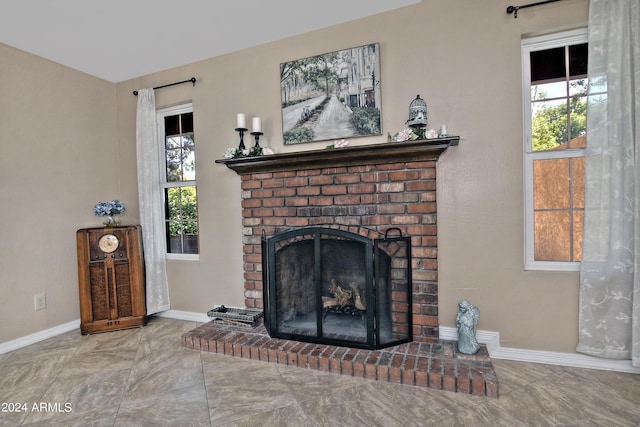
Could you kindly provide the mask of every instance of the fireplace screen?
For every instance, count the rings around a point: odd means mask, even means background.
[[[388,231],[384,238],[372,240],[350,232],[325,228],[306,228],[281,233],[263,240],[263,261],[265,324],[272,337],[361,348],[380,348],[411,341],[411,247],[409,237],[389,237],[390,231],[400,235],[400,230],[394,228]]]

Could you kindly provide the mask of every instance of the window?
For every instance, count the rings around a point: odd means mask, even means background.
[[[161,156],[161,184],[164,207],[164,219],[166,234],[166,245],[168,258],[188,259],[199,253],[198,230],[196,170],[195,155],[195,142],[193,124],[193,115],[192,104],[169,108],[158,111],[159,138],[162,145]]]
[[[525,223],[525,268],[545,270],[578,270],[581,256],[584,210],[584,150],[586,146],[586,113],[588,84],[587,75],[587,30],[578,30],[524,40],[522,46],[524,115]]]

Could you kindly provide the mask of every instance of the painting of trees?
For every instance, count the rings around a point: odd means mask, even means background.
[[[281,64],[280,69],[284,144],[287,144],[345,138],[380,134],[380,128],[379,47],[377,43],[291,61]]]

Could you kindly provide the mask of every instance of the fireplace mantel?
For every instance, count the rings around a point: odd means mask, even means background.
[[[459,142],[459,136],[448,136],[440,138],[393,143],[385,143],[330,149],[326,149],[259,156],[216,160],[216,163],[223,164],[234,171],[239,175],[250,173],[273,172],[313,169],[331,167],[360,166],[370,164],[392,163],[400,161],[419,161],[436,159],[450,146],[456,146]]]

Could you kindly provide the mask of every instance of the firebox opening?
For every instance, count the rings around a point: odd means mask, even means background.
[[[366,348],[378,348],[411,340],[410,251],[409,238],[380,239],[372,240],[353,233],[331,229],[314,228],[282,233],[265,241],[263,251],[265,270],[265,323],[272,337],[276,337]]]

